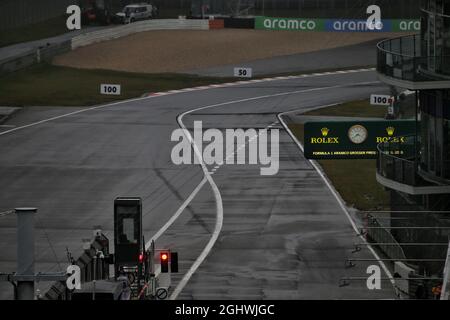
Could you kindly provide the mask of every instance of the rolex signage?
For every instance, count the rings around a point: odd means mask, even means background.
[[[304,143],[305,157],[309,159],[375,159],[377,156],[377,145],[381,143],[390,141],[401,144],[405,144],[405,148],[412,147],[406,145],[407,141],[406,136],[415,133],[416,128],[414,120],[394,120],[390,121],[352,121],[306,122],[304,128]]]

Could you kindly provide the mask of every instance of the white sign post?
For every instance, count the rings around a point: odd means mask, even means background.
[[[237,67],[235,68],[234,69],[234,75],[235,77],[248,78],[252,78],[252,68]]]
[[[100,93],[106,95],[121,95],[121,85],[107,84],[101,84],[100,87]]]
[[[370,98],[370,101],[371,105],[377,105],[386,106],[390,106],[394,101],[394,97],[387,95],[380,95],[372,94]]]

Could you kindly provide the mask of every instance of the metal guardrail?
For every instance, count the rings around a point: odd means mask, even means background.
[[[397,242],[397,241],[390,232],[389,229],[382,228],[382,226],[375,217],[369,214],[366,218],[367,227],[380,227],[376,229],[375,228],[367,229],[366,239],[370,242],[374,242],[378,244],[377,247],[385,253],[390,258],[403,260],[407,258],[401,246]],[[398,244],[396,245],[386,245],[387,243],[392,244]]]
[[[415,153],[417,140],[416,135],[411,135],[402,137],[392,138],[387,142],[382,143],[377,146],[378,150],[377,167],[378,174],[388,179],[404,184],[414,186],[419,183],[419,178],[417,172],[417,165]],[[400,138],[403,142],[399,142]]]
[[[381,250],[387,257],[380,260],[396,263],[402,262],[414,271],[407,276],[403,275],[399,275],[395,282],[399,289],[403,289],[402,293],[412,298],[423,299],[434,299],[439,298],[439,291],[442,286],[442,293],[446,292],[447,288],[444,284],[449,282],[448,278],[450,273],[450,260],[449,251],[447,251],[447,257],[441,254],[449,244],[442,239],[439,243],[433,237],[434,242],[405,242],[399,243],[391,233],[392,229],[409,231],[433,230],[442,230],[450,228],[449,226],[401,226],[385,225],[384,220],[396,219],[400,217],[377,217],[376,214],[390,214],[394,213],[407,214],[405,222],[416,217],[413,213],[417,215],[420,220],[420,215],[428,216],[433,213],[450,213],[447,211],[372,211],[374,212],[365,211],[363,219],[365,223],[361,228],[366,236],[368,244],[363,243],[355,244],[355,252],[360,251],[363,245],[371,245]],[[438,271],[430,273],[426,271],[422,274],[418,274],[420,271],[418,264],[432,264],[437,265],[445,263],[443,274]],[[423,256],[407,256],[406,251],[415,247],[425,253]],[[345,265],[353,266],[354,262],[363,261],[373,261],[370,259],[348,259]],[[384,239],[392,239],[384,243],[380,241]],[[359,280],[356,278],[350,278],[350,280]],[[448,300],[448,295],[443,298]],[[432,255],[428,254],[432,251]],[[345,282],[347,285],[349,281]]]
[[[104,257],[109,257],[109,240],[102,233],[94,239],[84,251],[81,255],[73,264],[78,265],[81,271],[81,284],[95,280],[102,280],[109,279],[109,260],[97,258],[97,253],[102,252]],[[48,300],[67,300],[69,294],[64,283],[57,281],[51,287],[44,295],[41,299]]]
[[[377,44],[377,71],[386,76],[405,81],[417,82],[443,80],[449,80],[450,74],[450,55],[422,55],[422,48],[427,47],[426,43],[421,39],[420,35],[413,35],[411,36],[406,36],[385,40]]]

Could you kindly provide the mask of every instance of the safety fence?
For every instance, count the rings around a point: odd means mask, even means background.
[[[369,244],[382,254],[381,260],[391,263],[396,288],[401,298],[426,299],[438,299],[444,284],[448,284],[448,276],[450,272],[450,246],[446,234],[449,227],[445,225],[434,226],[427,218],[434,213],[445,214],[446,212],[438,211],[434,212],[428,211],[374,211],[370,212],[362,212],[363,224],[361,230]]]
[[[109,279],[110,275],[109,270],[109,240],[104,235],[99,233],[92,242],[87,242],[82,255],[75,261],[71,261],[71,263],[80,267],[81,275],[81,284],[97,280],[102,280]],[[41,299],[48,300],[65,300],[69,299],[70,292],[68,292],[66,284],[62,282],[55,282],[49,290],[45,294]]]

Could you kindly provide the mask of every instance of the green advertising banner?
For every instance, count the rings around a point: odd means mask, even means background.
[[[390,21],[392,21],[392,32],[410,32],[412,31],[417,32],[421,30],[421,24],[420,20],[403,20],[395,19]]]
[[[271,17],[259,16],[255,18],[255,29],[272,30],[303,31],[318,31],[341,32],[420,32],[421,24],[420,20],[404,19],[383,20],[383,28],[380,30],[370,30],[367,26],[365,19],[321,19],[299,18],[293,18]]]
[[[325,19],[292,18],[280,18],[266,17],[260,16],[255,18],[255,29],[278,30],[304,31],[325,31]]]
[[[406,146],[407,139],[403,136],[414,134],[416,129],[414,120],[388,120],[386,121],[350,121],[306,122],[304,128],[304,154],[307,159],[375,159],[377,156],[377,145],[392,139],[400,144],[405,143],[405,148],[410,148],[410,146]]]

